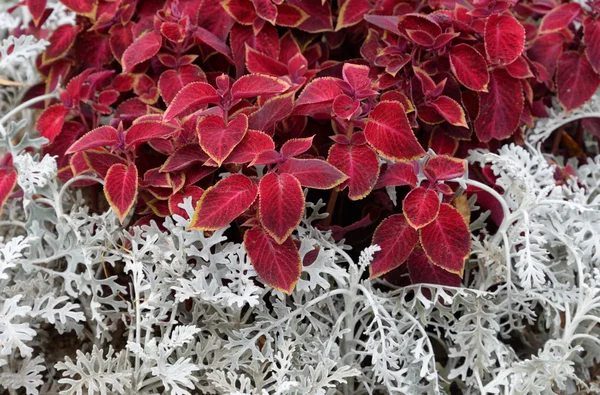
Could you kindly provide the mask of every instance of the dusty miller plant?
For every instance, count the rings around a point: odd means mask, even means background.
[[[366,279],[365,272],[379,246],[367,247],[356,260],[349,254],[350,246],[315,228],[314,221],[324,218],[324,202],[307,203],[306,215],[296,232],[302,257],[319,247],[315,262],[305,268],[294,292],[290,297],[261,284],[241,244],[227,240],[224,228],[208,236],[201,232],[186,230],[194,209],[189,198],[180,205],[187,215],[167,217],[164,223],[124,229],[113,212],[90,214],[81,191],[70,185],[91,175],[79,176],[63,185],[57,181],[55,159],[37,153],[45,140],[37,137],[28,106],[55,93],[18,105],[26,86],[36,81],[29,55],[41,52],[46,43],[26,38],[8,38],[0,44],[0,77],[21,83],[2,91],[1,151],[12,154],[23,196],[10,201],[0,219],[0,387],[9,393],[46,394],[156,394],[306,394],[449,393],[452,385],[464,393],[541,394],[597,388],[590,373],[600,349],[600,155],[575,168],[576,176],[558,184],[554,177],[555,167],[537,146],[559,125],[600,112],[596,97],[576,113],[564,114],[552,109],[553,119],[538,123],[525,146],[506,145],[497,152],[471,151],[470,164],[491,166],[503,193],[467,178],[456,181],[484,189],[498,200],[505,216],[497,232],[489,235],[485,228],[486,212],[471,224],[473,250],[462,287],[415,285],[399,288]],[[0,26],[3,30],[21,22],[2,12]],[[61,18],[47,23],[70,23],[67,12]],[[469,200],[473,212],[478,210],[476,199]],[[14,44],[17,49],[9,54],[5,49]]]

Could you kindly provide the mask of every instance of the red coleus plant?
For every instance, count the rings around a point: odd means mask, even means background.
[[[454,180],[466,172],[463,159],[470,147],[496,148],[502,139],[522,140],[522,127],[531,123],[555,94],[567,111],[582,105],[600,85],[600,14],[594,2],[587,11],[576,4],[547,1],[400,2],[380,0],[156,0],[60,0],[78,15],[76,26],[63,26],[50,33],[40,28],[50,12],[43,1],[26,1],[34,20],[24,32],[49,39],[50,45],[36,63],[45,80],[30,93],[50,92],[66,82],[57,101],[49,103],[37,122],[37,130],[51,142],[43,150],[58,157],[59,177],[64,181],[83,173],[95,173],[104,181],[104,195],[123,225],[131,215],[140,223],[173,214],[187,216],[178,205],[190,196],[196,209],[189,228],[209,232],[235,223],[230,236],[244,241],[247,252],[260,277],[268,284],[289,294],[300,276],[302,265],[294,232],[304,214],[305,199],[327,198],[329,217],[318,225],[337,237],[355,237],[357,250],[371,242],[382,246],[371,267],[371,277],[381,276],[406,262],[411,281],[458,285],[470,247],[470,236]],[[17,181],[8,157],[1,166],[0,199],[4,203]],[[401,194],[401,209],[394,207],[382,188],[397,188]]]

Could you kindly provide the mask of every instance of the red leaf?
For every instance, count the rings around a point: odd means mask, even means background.
[[[268,285],[278,290],[287,294],[291,294],[301,274],[302,265],[299,253],[296,245],[290,237],[284,243],[279,244],[270,236],[266,232],[259,228],[252,228],[245,233],[244,238],[244,245],[250,259],[259,277]]]
[[[168,206],[171,214],[175,214],[187,219],[187,212],[178,206],[183,203],[184,199],[188,197],[192,197],[192,207],[195,207],[197,203],[201,198],[204,192],[202,188],[192,185],[185,188],[176,193],[169,197],[168,202]]]
[[[410,226],[403,214],[397,214],[389,217],[382,222],[376,229],[372,240],[372,245],[376,244],[382,249],[375,253],[373,261],[370,266],[370,278],[376,278],[398,267],[404,263],[415,247],[418,243],[419,239],[418,232]]]
[[[117,155],[111,153],[107,150],[103,148],[98,149],[88,150],[83,152],[83,156],[89,167],[91,169],[97,173],[101,178],[105,178],[108,171],[113,165],[118,164],[126,165],[127,163],[124,159]],[[83,167],[79,170],[73,167],[73,172],[77,174],[83,170]],[[76,153],[74,157],[78,154]]]
[[[17,173],[14,169],[10,168],[0,168],[0,214],[2,213],[2,209],[4,205],[9,197],[17,182]]]
[[[60,2],[73,11],[78,14],[88,14],[92,12],[97,5],[97,2],[94,0],[61,0]]]
[[[583,105],[594,95],[600,84],[600,77],[595,71],[585,55],[575,51],[567,51],[562,54],[558,60],[557,77],[558,99],[565,111],[571,111]]]
[[[301,23],[303,24],[297,27],[301,30],[312,33],[324,32],[333,30],[333,24],[331,6],[328,2],[324,2],[321,0],[287,0],[287,3],[295,6],[306,12],[310,17]]]
[[[169,121],[173,118],[185,111],[193,107],[194,110],[199,108],[203,105],[210,103],[216,103],[219,101],[219,97],[215,89],[207,83],[203,82],[194,82],[187,85],[179,91],[169,105],[163,116],[165,121]]]
[[[337,186],[346,180],[348,177],[332,165],[320,159],[299,159],[291,158],[280,165],[279,169],[280,173],[288,173],[296,177],[303,187],[326,190]]]
[[[274,129],[277,122],[282,120],[290,115],[292,111],[294,103],[294,92],[276,96],[266,101],[261,107],[261,108],[249,116],[249,128],[263,131],[270,132]]]
[[[335,115],[340,118],[349,120],[354,114],[360,105],[360,101],[352,98],[346,95],[339,95],[333,102],[332,110]]]
[[[266,134],[256,130],[248,130],[241,142],[235,147],[224,163],[227,164],[231,163],[238,164],[244,164],[250,162],[255,159],[258,154],[264,151],[274,149],[274,143],[272,138]]]
[[[191,143],[180,147],[169,156],[161,168],[160,172],[170,172],[183,170],[197,163],[205,163],[209,158],[199,145],[196,143]]]
[[[255,8],[250,0],[226,0],[221,3],[222,7],[226,10],[229,15],[239,23],[245,25],[251,25],[256,17],[256,12]]]
[[[104,186],[104,193],[108,202],[118,216],[121,224],[123,224],[124,220],[135,203],[138,187],[138,174],[137,169],[134,163],[127,164],[129,165],[119,164],[112,165],[106,174]]]
[[[51,143],[61,131],[67,115],[69,114],[70,110],[60,103],[47,108],[40,116],[36,124],[36,128],[39,132],[41,136],[47,138]]]
[[[26,0],[26,4],[33,19],[36,27],[39,26],[39,23],[43,15],[46,8],[47,0]]]
[[[201,82],[207,80],[202,70],[197,65],[187,65],[178,68],[177,70],[169,69],[162,73],[158,82],[158,87],[161,95],[166,104],[169,104],[176,96],[181,89],[188,84],[194,82]]]
[[[279,26],[293,27],[297,27],[309,18],[309,15],[300,8],[289,4],[282,3],[277,6],[277,13],[276,24]]]
[[[286,90],[290,88],[290,84],[281,79],[271,76],[263,74],[249,74],[238,79],[231,87],[231,92],[233,100],[255,97],[268,94],[277,94],[285,92]]]
[[[350,200],[359,200],[367,196],[373,189],[378,179],[380,168],[377,154],[373,149],[366,145],[350,145],[334,144],[329,152],[328,161],[342,172],[350,178],[340,185],[338,189],[342,190],[347,186],[349,189],[348,196]]]
[[[425,175],[433,182],[436,181],[444,181],[449,180],[463,176],[466,171],[466,161],[463,159],[456,158],[446,155],[440,155],[429,158],[424,168]]]
[[[243,113],[231,120],[226,126],[223,119],[220,115],[208,115],[199,120],[197,127],[198,136],[200,145],[207,154],[220,166],[233,150],[242,140],[247,131],[248,123],[247,118]]]
[[[430,101],[430,105],[434,107],[441,116],[448,122],[453,125],[463,127],[468,127],[466,120],[464,111],[460,105],[454,100],[447,96],[442,95],[435,99]]]
[[[413,70],[417,78],[421,84],[422,91],[426,96],[430,96],[434,93],[436,89],[436,85],[432,78],[423,70],[413,65]]]
[[[581,11],[581,6],[577,3],[565,3],[553,9],[544,16],[541,22],[538,33],[540,35],[561,30],[567,28],[572,21],[578,16]]]
[[[285,142],[281,147],[280,152],[285,158],[289,158],[301,155],[310,149],[312,145],[314,136],[306,138],[302,138],[290,139]]]
[[[419,14],[409,14],[400,16],[398,23],[398,28],[401,34],[405,35],[408,38],[407,30],[418,31],[426,33],[433,38],[435,38],[442,33],[441,27],[427,16]]]
[[[259,211],[261,224],[268,233],[278,244],[282,244],[291,234],[299,224],[302,218],[304,211],[304,195],[299,181],[293,176],[289,174],[278,174],[271,172],[262,178],[259,185]]]
[[[258,191],[258,187],[246,176],[239,174],[233,174],[218,182],[213,186],[207,189],[198,203],[194,215],[188,229],[203,230],[216,230],[228,225],[251,206],[256,198]]]
[[[596,71],[600,73],[600,20],[590,17],[586,17],[583,22],[584,32],[583,40],[585,45],[586,45],[585,52],[592,66]]]
[[[123,66],[123,72],[130,72],[137,65],[151,58],[157,54],[162,44],[162,40],[160,35],[154,31],[150,31],[137,38],[124,52],[122,58],[121,63]]]
[[[52,34],[49,39],[50,43],[46,50],[43,54],[42,59],[42,64],[48,64],[62,57],[72,47],[81,28],[69,24],[65,24],[58,27]]]
[[[430,260],[422,249],[415,249],[410,255],[407,260],[407,267],[412,284],[418,284],[422,283],[429,284],[435,284],[458,287],[461,283],[461,277],[458,275],[450,272],[436,265]]]
[[[403,107],[399,102],[391,101],[381,101],[370,113],[365,130],[365,136],[370,145],[382,156],[388,159],[399,161],[406,161],[421,157],[426,153],[417,140],[411,128]]]
[[[143,121],[141,122],[137,122],[128,129],[125,134],[125,139],[126,147],[132,147],[149,141],[155,139],[165,139],[170,137],[178,129],[173,125],[158,121]]]
[[[366,14],[368,15],[364,15],[364,19],[368,22],[384,30],[387,30],[397,35],[401,34],[398,29],[398,25],[399,17],[391,15],[389,16],[376,15],[372,15]]]
[[[325,77],[315,79],[306,86],[296,101],[293,113],[297,115],[313,115],[317,113],[324,113],[328,115],[331,113],[331,105],[336,97],[344,93],[340,86],[340,80],[332,77]]]
[[[387,169],[382,173],[377,182],[375,188],[379,188],[391,186],[403,186],[408,185],[412,187],[415,187],[418,181],[413,164],[404,162],[399,162],[387,167]]]
[[[544,66],[544,67],[550,76],[554,76],[558,59],[562,53],[566,39],[562,33],[551,33],[549,34],[537,37],[534,42],[528,50],[528,55],[530,60],[537,62]],[[585,40],[585,34],[584,36],[584,42]]]
[[[515,61],[505,67],[508,73],[515,78],[520,79],[530,78],[534,77],[532,72],[527,61],[523,56],[519,56]]]
[[[487,56],[489,60],[492,64],[504,65],[512,63],[522,52],[524,48],[525,36],[525,29],[514,17],[506,15],[492,14],[486,21],[484,39]]]
[[[355,25],[363,20],[363,16],[371,10],[371,6],[368,0],[343,0],[339,2],[340,5],[338,15],[337,24],[335,30],[336,32],[344,28]]]
[[[437,218],[431,223],[420,230],[420,239],[422,247],[429,258],[435,264],[452,273],[456,273],[462,277],[464,267],[464,263],[470,252],[471,246],[470,235],[468,227],[460,213],[453,207],[445,203],[440,206]]]
[[[469,45],[465,44],[458,44],[452,48],[449,54],[449,58],[452,71],[460,83],[469,89],[476,91],[486,91],[489,80],[489,75],[487,69],[485,60],[478,51]]]
[[[288,74],[288,66],[254,49],[246,44],[246,67],[250,73],[262,73],[277,76],[283,76]]]
[[[196,26],[194,32],[193,36],[201,43],[205,44],[219,53],[225,56],[228,61],[233,62],[231,49],[229,47],[226,43],[225,40],[220,38],[208,30],[200,26]]]
[[[474,125],[477,136],[482,142],[487,142],[494,138],[500,140],[504,139],[512,135],[515,130],[519,125],[520,117],[524,104],[524,98],[519,80],[512,77],[504,70],[500,69],[496,69],[491,72],[490,82],[487,93],[479,93],[480,97],[480,111]]]
[[[267,165],[274,164],[285,160],[281,154],[273,149],[268,149],[261,152],[251,161],[250,166]]]
[[[440,205],[440,201],[437,194],[434,190],[422,187],[418,187],[407,194],[403,202],[403,212],[410,226],[416,229],[419,229],[431,223],[436,217],[439,211]]]
[[[112,146],[118,143],[117,130],[110,126],[102,126],[87,133],[74,143],[64,154],[71,154],[80,151],[87,150],[104,146]]]

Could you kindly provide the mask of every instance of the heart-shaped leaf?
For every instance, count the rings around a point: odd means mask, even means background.
[[[409,161],[423,156],[425,152],[412,131],[403,107],[399,102],[391,101],[382,101],[370,113],[365,130],[365,136],[370,145],[382,156],[388,159],[399,161]]]
[[[419,229],[431,223],[436,217],[439,211],[440,201],[436,193],[433,189],[429,189],[421,186],[414,189],[405,196],[403,203],[403,212],[409,224],[415,229]]]
[[[465,260],[469,255],[471,248],[470,232],[468,227],[460,213],[455,208],[448,204],[442,203],[439,209],[439,212],[435,220],[420,230],[420,239],[422,247],[429,258],[435,264],[452,273],[456,273],[462,277]]]
[[[167,70],[161,74],[158,83],[158,88],[161,96],[167,105],[176,97],[177,93],[187,85],[194,82],[200,82],[207,81],[203,71],[197,65],[187,65],[179,67],[177,70],[172,69]]]
[[[466,172],[466,161],[463,159],[456,158],[446,155],[440,155],[429,158],[424,168],[424,171],[426,175],[432,182],[449,180],[460,177]]]
[[[235,147],[224,163],[227,164],[231,163],[238,164],[243,164],[248,163],[254,160],[259,153],[269,150],[273,150],[275,146],[272,138],[268,135],[262,132],[255,130],[248,130],[241,142]]]
[[[125,51],[123,54],[121,62],[122,63],[124,72],[129,72],[137,65],[151,58],[157,54],[162,44],[162,40],[160,34],[154,31],[149,31],[136,39]]]
[[[283,243],[297,227],[301,220],[304,212],[304,195],[299,181],[293,176],[289,174],[278,174],[271,172],[263,177],[259,184],[259,208],[260,220],[263,227],[275,241],[279,244]]]
[[[219,97],[215,89],[210,84],[203,82],[192,82],[181,89],[174,98],[169,105],[163,116],[165,121],[169,121],[178,115],[190,109],[196,110],[209,103],[215,103],[219,101]]]
[[[332,77],[325,77],[315,79],[306,86],[296,101],[293,114],[299,115],[330,114],[333,101],[338,96],[344,93],[340,86],[340,80]]]
[[[434,264],[427,256],[423,250],[419,248],[415,248],[406,261],[410,279],[413,284],[418,284],[422,283],[427,284],[435,284],[458,287],[461,283],[461,278],[459,275],[450,272]]]
[[[106,199],[117,215],[122,224],[133,206],[137,195],[138,185],[138,173],[137,168],[133,162],[127,165],[123,164],[114,164],[108,171],[104,180],[104,192]]]
[[[398,267],[404,263],[419,241],[418,232],[408,224],[404,215],[400,214],[396,214],[385,219],[376,229],[371,243],[377,245],[382,249],[374,254],[374,258],[370,266],[370,278],[376,278]]]
[[[125,132],[125,141],[126,147],[134,147],[154,139],[165,139],[170,137],[177,129],[174,125],[159,121],[142,121],[134,124]]]
[[[465,44],[458,44],[452,48],[449,54],[449,58],[452,71],[460,83],[469,89],[476,91],[486,91],[489,80],[489,75],[487,69],[485,60],[478,51],[469,45]]]
[[[244,238],[244,245],[252,264],[261,280],[270,286],[278,290],[287,294],[291,294],[300,277],[302,268],[302,264],[297,246],[291,238],[286,239],[283,243],[279,244],[266,232],[260,228],[252,228],[245,233]]]
[[[251,206],[255,199],[258,193],[258,187],[246,176],[239,174],[233,174],[220,181],[205,191],[195,210],[189,229],[202,230],[216,230],[224,227],[228,225]]]
[[[241,142],[247,131],[248,125],[248,120],[245,114],[241,114],[232,119],[226,126],[222,117],[218,115],[208,115],[199,120],[197,127],[198,137],[200,145],[207,154],[220,166],[230,154],[237,145]]]

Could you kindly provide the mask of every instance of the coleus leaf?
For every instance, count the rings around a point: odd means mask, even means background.
[[[241,142],[233,150],[224,163],[227,164],[231,163],[238,164],[243,164],[248,163],[254,160],[258,154],[265,151],[274,149],[274,143],[272,138],[268,135],[262,132],[255,130],[248,130]]]
[[[85,15],[91,13],[97,6],[96,1],[88,0],[61,0],[61,3],[71,10],[78,14]]]
[[[236,81],[233,84],[231,88],[231,92],[233,100],[255,97],[270,94],[277,94],[285,92],[291,85],[283,80],[275,77],[264,74],[250,74],[241,77]]]
[[[442,95],[433,100],[428,103],[437,110],[438,114],[442,116],[446,121],[453,125],[463,127],[467,127],[467,125],[464,111],[460,105],[454,100],[448,96]]]
[[[128,165],[126,161],[118,155],[110,153],[107,149],[104,148],[94,149],[83,151],[83,157],[89,168],[97,173],[101,178],[105,178],[108,171],[113,165],[118,164]],[[74,173],[78,174],[77,170],[73,168]],[[79,153],[75,153],[74,156],[78,154]]]
[[[282,3],[277,5],[277,13],[276,24],[279,26],[293,27],[297,27],[309,18],[310,15],[305,12],[300,8],[290,4]]]
[[[228,225],[251,206],[255,199],[258,193],[258,187],[246,176],[239,174],[233,174],[220,181],[205,191],[195,210],[194,215],[188,229],[203,230],[216,230]]]
[[[209,158],[208,156],[197,143],[190,143],[192,144],[187,144],[180,147],[167,158],[160,171],[163,172],[170,172],[183,170],[197,163],[205,163]]]
[[[540,35],[561,30],[567,28],[572,21],[581,13],[581,6],[577,3],[572,3],[566,3],[554,8],[543,17],[538,32]]]
[[[233,119],[226,125],[221,115],[209,115],[200,119],[197,125],[198,136],[200,145],[207,154],[220,166],[231,153],[236,146],[241,142],[247,131],[248,125],[248,120],[245,114],[240,114]]]
[[[370,278],[376,278],[398,267],[404,263],[419,241],[419,236],[417,231],[409,225],[404,215],[400,214],[396,214],[385,219],[376,229],[372,241],[373,245],[377,245],[382,249],[374,254],[374,258],[369,268],[370,272]]]
[[[197,109],[203,105],[210,103],[217,103],[220,99],[215,89],[210,84],[203,82],[194,82],[185,86],[174,98],[169,105],[163,116],[165,121],[169,121],[178,115],[191,108]]]
[[[484,40],[487,57],[492,64],[501,65],[511,64],[522,52],[524,48],[525,36],[525,30],[521,24],[513,17],[505,14],[493,14],[487,18],[485,27]]]
[[[439,207],[439,212],[435,220],[420,230],[420,238],[421,244],[426,254],[433,263],[452,273],[456,273],[462,277],[464,267],[464,263],[470,252],[471,247],[470,234],[468,227],[460,213],[453,207],[448,204],[444,203]]]
[[[403,107],[401,103],[393,101],[381,101],[370,113],[364,133],[369,144],[382,156],[388,159],[399,161],[408,161],[422,156],[426,153],[417,140],[411,128]]]
[[[416,247],[407,259],[407,267],[410,279],[413,284],[418,284],[422,283],[431,284],[435,284],[458,287],[461,283],[461,278],[459,275],[450,272],[433,263],[427,256],[423,250]]]
[[[192,207],[195,207],[197,203],[201,198],[204,192],[202,188],[195,186],[191,185],[175,193],[169,197],[168,202],[168,206],[171,214],[175,215],[175,214],[187,219],[187,212],[178,206],[183,202],[185,198],[192,197]]]
[[[259,183],[259,209],[260,221],[263,227],[278,244],[282,244],[287,239],[300,223],[304,210],[305,199],[300,183],[295,177],[290,174],[278,174],[271,172],[264,176]]]
[[[0,170],[0,214],[2,213],[2,209],[7,200],[12,192],[17,182],[17,173],[14,169],[10,168],[6,168],[2,167]]]
[[[46,0],[26,0],[25,2],[30,12],[36,27],[39,26],[40,21],[44,14],[46,8],[47,2]]]
[[[245,233],[244,238],[244,245],[252,264],[261,280],[270,286],[278,290],[287,294],[291,294],[300,277],[302,266],[301,259],[296,245],[291,238],[286,239],[283,243],[279,244],[266,232],[260,228],[252,228]]]
[[[340,80],[332,77],[325,77],[315,79],[306,86],[296,101],[293,114],[300,115],[311,115],[319,113],[324,113],[329,115],[331,111],[331,105],[336,97],[344,93],[340,85]]]
[[[112,165],[106,174],[104,182],[104,193],[107,200],[117,215],[122,224],[133,206],[136,198],[138,187],[138,173],[137,168],[133,162],[128,164],[116,164]]]
[[[440,205],[440,201],[435,191],[421,186],[414,189],[407,194],[403,202],[403,212],[410,226],[416,229],[419,229],[431,223],[436,217],[439,211]]]
[[[149,31],[136,39],[125,51],[122,56],[121,63],[123,66],[123,72],[130,72],[137,65],[151,58],[157,54],[162,44],[162,40],[160,34],[154,31]]]
[[[285,158],[289,158],[301,155],[310,149],[313,143],[313,136],[306,138],[302,138],[290,139],[285,142],[281,147],[280,152]]]
[[[68,24],[57,27],[56,29],[49,38],[50,44],[46,49],[42,56],[42,64],[48,64],[58,59],[67,53],[73,45],[81,27]]]
[[[398,28],[400,33],[405,36],[409,37],[407,30],[424,32],[433,38],[435,38],[443,32],[440,26],[430,18],[428,16],[419,14],[408,14],[400,16],[398,23]]]
[[[403,186],[408,185],[412,187],[415,187],[418,181],[413,164],[405,162],[398,162],[388,167],[380,176],[375,187],[376,188],[391,186]]]
[[[202,82],[206,80],[205,75],[199,67],[195,65],[188,65],[177,68],[177,70],[171,69],[167,70],[161,74],[158,83],[159,92],[165,103],[169,104],[176,96],[179,91],[185,86],[193,82]]]
[[[60,132],[67,116],[71,111],[62,104],[57,104],[46,108],[39,118],[36,124],[36,128],[42,137],[47,138],[51,143]]]
[[[339,9],[337,23],[335,30],[336,32],[344,28],[352,26],[357,24],[363,20],[363,16],[371,10],[371,6],[368,0],[343,0],[338,3],[340,4]]]
[[[104,146],[112,146],[118,143],[118,133],[116,129],[110,126],[101,126],[101,127],[91,130],[74,143],[64,154],[71,154],[77,152],[96,148]]]
[[[255,112],[249,116],[249,128],[266,132],[270,132],[274,129],[277,122],[287,117],[291,114],[294,104],[294,92],[289,92],[289,93],[278,95],[268,100]]]
[[[465,44],[459,44],[452,47],[449,54],[449,58],[452,71],[460,83],[469,89],[476,91],[486,91],[489,80],[489,75],[487,69],[485,60],[478,51],[469,45]]]
[[[305,187],[324,190],[334,188],[346,180],[349,177],[335,167],[327,162],[319,159],[300,159],[292,158],[287,160],[279,166],[279,173],[288,173],[297,178],[301,185]]]
[[[479,113],[474,125],[477,136],[482,142],[487,142],[494,138],[500,140],[511,136],[519,124],[520,118],[524,104],[524,98],[520,82],[511,76],[503,69],[496,69],[491,72],[488,92],[480,92],[480,108]]]
[[[334,144],[329,151],[328,162],[333,165],[350,178],[339,185],[339,189],[349,188],[348,196],[350,200],[359,200],[367,196],[374,188],[378,178],[380,169],[377,153],[366,144],[361,145],[345,144]]]
[[[558,58],[557,79],[558,98],[561,105],[566,111],[571,111],[583,105],[591,98],[598,88],[600,84],[600,77],[593,68],[588,59],[584,54],[576,51],[566,51]]]
[[[444,181],[449,180],[463,176],[467,169],[465,160],[463,159],[456,158],[446,155],[438,155],[430,158],[424,167],[424,172],[431,182],[440,181]]]
[[[585,50],[586,55],[592,66],[596,71],[600,73],[600,20],[592,17],[586,17],[583,21],[584,32],[583,41],[586,47]]]
[[[159,121],[142,121],[134,124],[125,132],[125,143],[126,147],[133,147],[154,139],[165,139],[170,137],[177,129],[174,125]]]

